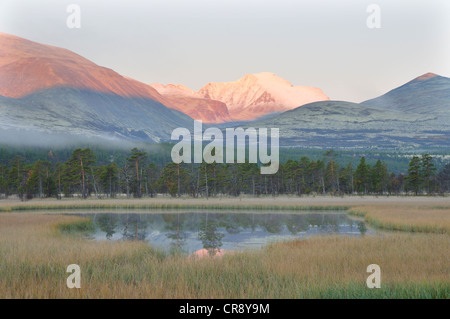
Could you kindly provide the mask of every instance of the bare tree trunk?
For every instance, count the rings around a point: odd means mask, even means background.
[[[337,190],[339,194],[340,192],[340,186],[339,183],[340,185],[339,179],[339,175],[336,176]]]
[[[136,169],[137,183],[136,188],[137,186],[137,196],[140,198],[141,197],[140,192],[140,179],[138,165],[138,161],[136,158],[135,165]]]
[[[206,193],[206,198],[208,201],[208,194],[209,196],[208,191],[208,179],[207,172],[207,168],[205,165],[205,177]]]
[[[83,161],[81,157],[80,160],[81,166],[82,182],[82,197],[85,198],[86,198],[85,193],[85,174],[83,166]]]
[[[351,178],[351,183],[352,195],[354,192],[354,180],[353,173],[352,171]]]
[[[42,178],[40,174],[39,175],[39,198],[42,198],[43,189],[42,184]]]
[[[254,197],[255,195],[255,183],[254,176],[252,176],[252,191]]]
[[[61,172],[59,168],[58,175],[58,199],[61,199]]]
[[[98,191],[96,184],[95,176],[94,175],[93,169],[91,166],[91,173],[93,180],[94,188],[96,195],[97,198],[99,196]]]
[[[177,196],[180,197],[181,193],[181,186],[180,175],[180,171],[179,162],[177,165],[177,181],[178,185]]]
[[[213,171],[214,188],[214,197],[216,197],[216,191],[217,193],[216,185],[217,187],[216,183],[217,185],[216,180],[216,164],[214,164]]]
[[[325,189],[324,178],[322,175],[321,180],[322,186],[323,194],[325,194]]]

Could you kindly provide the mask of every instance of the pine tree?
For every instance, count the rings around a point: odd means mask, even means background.
[[[372,190],[376,193],[381,194],[386,190],[387,186],[388,173],[386,165],[379,160],[377,160],[376,164],[372,167],[370,175],[371,181],[371,186]]]
[[[311,164],[309,158],[305,156],[304,156],[300,158],[299,165],[298,165],[300,173],[298,174],[300,179],[299,183],[300,187],[301,188],[300,193],[304,193],[306,194],[310,193],[312,188],[311,179],[312,175],[311,168]]]
[[[25,158],[19,155],[14,157],[11,166],[8,176],[7,183],[7,194],[17,194],[21,197],[23,193],[24,178],[26,181],[24,165]]]
[[[95,155],[93,153],[89,148],[83,149],[78,148],[72,152],[71,158],[66,162],[65,171],[66,182],[67,182],[73,185],[79,185],[81,192],[82,197],[86,198],[88,194],[87,185],[87,176],[90,169],[91,165],[95,163],[96,159]]]
[[[420,173],[422,181],[427,190],[427,194],[432,192],[432,187],[434,180],[436,168],[435,168],[432,157],[428,154],[423,154],[421,158],[420,169]]]
[[[334,158],[337,157],[337,153],[333,150],[327,150],[323,155],[329,157],[329,162],[327,163],[326,170],[326,174],[327,184],[328,184],[331,191],[334,192],[339,191],[339,167],[337,163],[335,162]]]
[[[148,196],[153,197],[156,193],[156,184],[158,176],[158,167],[153,163],[149,163],[145,168],[144,173],[146,196]]]
[[[63,175],[65,168],[64,164],[57,162],[55,168],[53,175],[53,179],[55,182],[57,190],[57,195],[56,197],[58,200],[61,199],[61,195],[63,190],[63,187],[64,175]]]
[[[345,168],[343,168],[341,172],[340,179],[342,186],[341,191],[344,192],[352,194],[354,191],[354,172],[353,168],[352,163],[349,162]]]
[[[0,166],[0,195],[3,194],[7,195],[7,182],[8,170],[6,165],[2,164]]]
[[[116,185],[118,181],[118,174],[119,170],[117,164],[115,163],[111,163],[107,165],[102,167],[101,168],[99,176],[99,179],[103,189],[107,191],[108,197],[114,197],[114,194],[116,189]]]
[[[158,180],[158,184],[160,189],[164,192],[168,193],[174,197],[179,194],[183,193],[183,189],[186,189],[185,185],[189,183],[189,178],[188,173],[186,169],[183,165],[178,165],[172,162],[165,165]]]
[[[450,163],[448,163],[442,168],[437,177],[437,181],[438,181],[441,192],[446,192],[450,191]]]
[[[126,159],[133,164],[135,168],[136,184],[135,182],[136,195],[138,198],[142,197],[141,182],[141,172],[139,168],[139,166],[143,160],[147,157],[147,153],[138,149],[139,148],[133,148],[131,151],[131,155]]]
[[[420,189],[421,181],[421,162],[418,156],[413,156],[409,164],[408,175],[407,179],[409,188],[414,191],[415,195],[418,195]]]
[[[365,157],[361,157],[359,164],[355,172],[355,187],[357,191],[357,192],[366,194],[370,191],[369,186],[370,182],[370,178],[369,174],[370,170],[370,165],[366,164]]]

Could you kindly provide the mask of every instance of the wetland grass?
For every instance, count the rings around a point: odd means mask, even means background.
[[[450,236],[446,234],[412,234],[408,232],[358,238],[344,237],[323,237],[272,244],[258,251],[238,252],[227,254],[221,258],[187,258],[182,256],[162,254],[145,243],[136,241],[112,242],[95,242],[84,239],[80,236],[68,236],[62,229],[72,233],[90,228],[86,219],[77,216],[38,214],[30,212],[0,214],[0,298],[258,298],[450,298],[450,270],[449,266]],[[365,285],[367,265],[378,263],[382,270],[382,289],[368,289]],[[66,285],[66,266],[73,263],[80,265],[82,272],[82,289],[68,289]]]

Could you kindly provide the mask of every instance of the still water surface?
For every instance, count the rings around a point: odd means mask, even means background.
[[[178,253],[189,254],[202,249],[213,250],[242,250],[259,248],[271,242],[282,241],[306,238],[313,236],[335,235],[352,236],[362,236],[372,233],[363,222],[350,219],[346,214],[341,212],[302,213],[247,212],[243,213],[209,212],[197,212],[125,213],[92,213],[74,214],[91,218],[95,226],[95,230],[89,237],[96,240],[135,240],[146,241],[154,247],[169,253]]]

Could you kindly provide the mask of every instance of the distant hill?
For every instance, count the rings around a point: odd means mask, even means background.
[[[71,135],[80,137],[84,135],[92,137],[111,138],[137,141],[158,142],[170,140],[171,131],[177,127],[192,127],[192,119],[184,114],[168,108],[154,100],[142,97],[125,97],[115,94],[79,89],[61,87],[42,90],[18,99],[0,97],[0,125],[2,129],[20,130],[29,132]],[[1,135],[1,143],[6,140],[5,134]]]
[[[428,73],[414,79],[406,84],[394,89],[379,97],[366,101],[360,104],[390,110],[397,110],[406,113],[412,113],[428,115],[434,115],[439,117],[439,121],[445,121],[450,125],[450,78],[440,76],[432,73]]]
[[[0,32],[0,124],[2,129],[11,129],[16,131],[41,132],[79,136],[83,135],[154,142],[169,140],[172,130],[177,127],[192,127],[192,119],[183,113],[166,107],[164,98],[154,89],[148,85],[120,75],[112,70],[100,66],[68,50],[38,43]],[[5,133],[0,136],[2,143],[6,138]]]
[[[163,101],[162,96],[153,88],[141,82],[125,77],[110,69],[99,66],[91,61],[69,50],[39,43],[8,34],[0,33],[0,95],[7,97],[18,98],[46,89],[58,87],[68,87],[76,89],[82,89],[129,97],[142,97],[152,99],[159,102]]]
[[[436,116],[386,110],[361,104],[339,101],[326,101],[313,103],[305,105],[266,120],[249,123],[246,127],[257,127],[280,128],[280,144],[287,147],[338,148],[346,149],[364,148],[387,149],[401,149],[443,147],[450,147],[450,127],[438,121]]]

